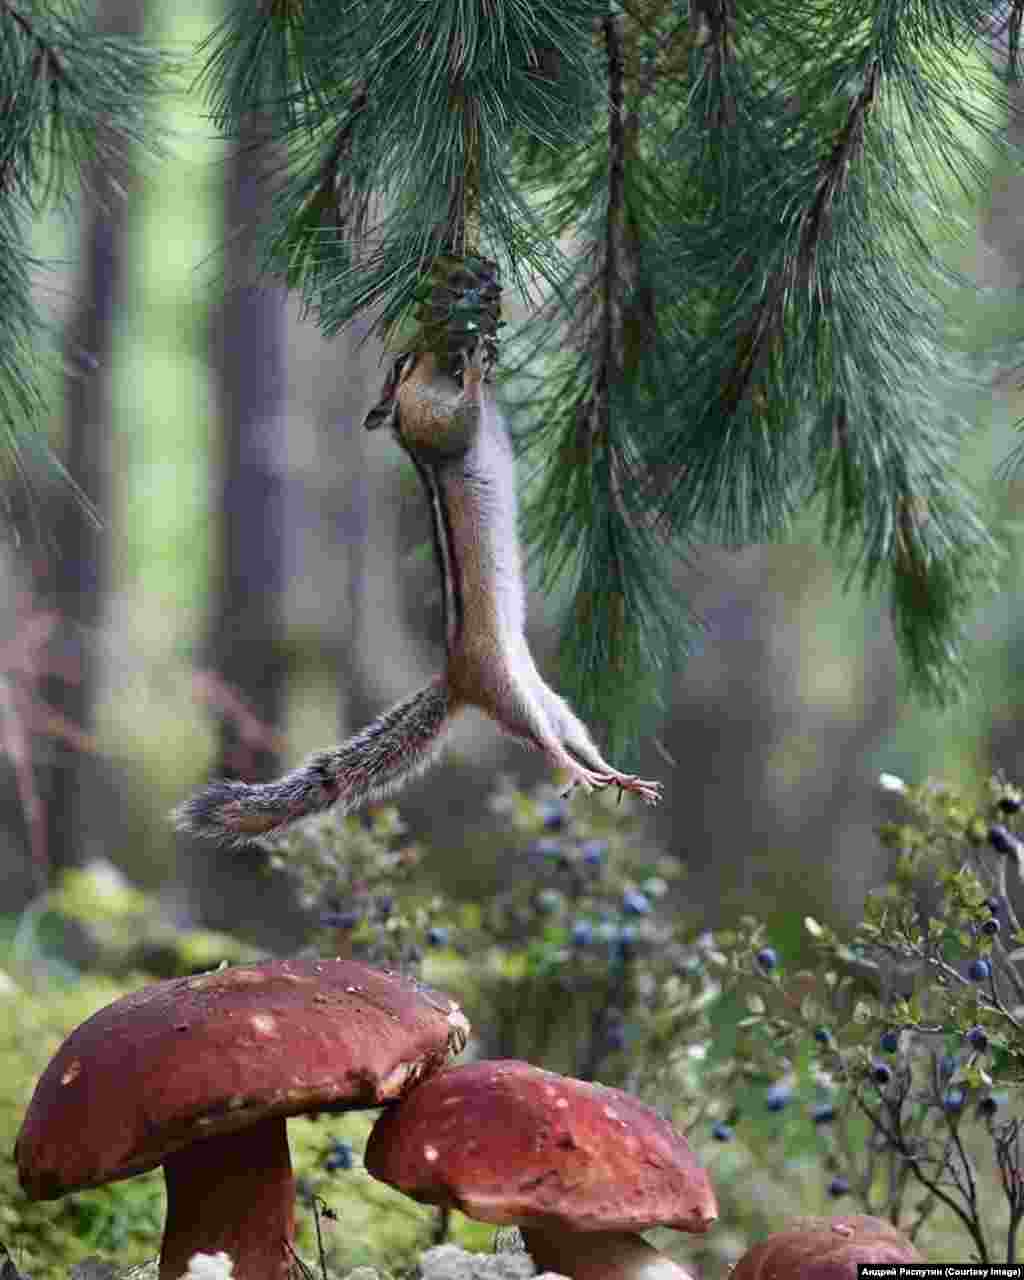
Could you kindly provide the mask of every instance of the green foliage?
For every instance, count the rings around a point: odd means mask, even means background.
[[[279,218],[269,237],[269,258],[330,335],[366,308],[381,307],[376,323],[387,332],[412,308],[418,280],[435,256],[465,248],[456,227],[469,201],[479,222],[479,242],[517,274],[522,264],[550,275],[558,251],[546,243],[511,170],[509,149],[516,136],[527,136],[555,149],[573,138],[595,107],[598,92],[589,27],[602,7],[593,1],[525,3],[515,0],[483,7],[475,0],[408,5],[399,0],[338,4],[321,1],[299,5],[282,0],[258,10],[239,4],[210,39],[203,81],[215,120],[230,134],[253,112],[269,120],[276,143],[287,143],[289,163],[278,193]]]
[[[0,1240],[7,1246],[18,1268],[36,1280],[66,1280],[69,1265],[99,1251],[110,1253],[127,1262],[150,1256],[162,1225],[163,1195],[160,1175],[149,1175],[114,1186],[52,1202],[28,1202],[19,1188],[11,1151],[36,1079],[68,1031],[124,992],[107,978],[87,977],[70,984],[23,984],[0,971],[0,1167]]]
[[[821,496],[826,540],[850,560],[865,586],[886,585],[895,629],[913,684],[941,702],[954,696],[966,677],[962,630],[972,597],[993,586],[999,553],[957,468],[967,423],[949,412],[955,386],[971,382],[945,318],[951,277],[936,247],[936,228],[957,226],[963,189],[981,190],[984,148],[991,146],[1003,111],[1000,84],[975,48],[979,18],[975,5],[785,6],[768,3],[744,12],[725,35],[709,27],[708,41],[721,34],[728,73],[707,79],[715,64],[706,44],[693,52],[705,107],[731,122],[721,144],[730,150],[737,195],[721,191],[721,150],[704,145],[699,120],[672,134],[665,144],[704,202],[681,227],[676,256],[691,315],[699,315],[677,406],[679,430],[664,434],[656,465],[681,479],[668,496],[667,517],[682,529],[705,520],[713,535],[735,544],[784,534],[794,513]],[[756,56],[759,76],[743,73]]]
[[[508,281],[525,290],[541,276],[547,299],[512,343],[517,426],[532,469],[525,524],[546,591],[563,581],[570,597],[560,652],[573,701],[614,740],[633,734],[670,668],[694,645],[697,629],[667,572],[671,559],[710,539],[737,546],[787,535],[797,512],[819,511],[823,535],[865,590],[884,588],[912,687],[942,704],[966,687],[965,627],[976,599],[995,585],[1001,555],[977,499],[958,471],[969,423],[949,407],[975,378],[946,313],[965,283],[948,268],[942,250],[961,233],[964,204],[985,187],[987,154],[1001,145],[1006,94],[987,44],[989,16],[975,0],[759,1],[741,6],[647,0],[625,7],[538,0],[276,3],[236,6],[209,44],[203,82],[216,122],[229,134],[257,112],[284,153],[267,263],[286,278],[328,335],[369,308],[379,330],[400,348],[419,284],[436,256],[470,250],[498,260]]]
[[[50,206],[67,209],[80,186],[95,185],[100,178],[110,185],[93,193],[101,202],[120,197],[117,181],[126,153],[141,145],[151,150],[147,119],[149,104],[171,70],[170,60],[156,51],[99,31],[89,6],[76,0],[42,3],[38,0],[4,0],[0,9],[0,265],[0,465],[32,488],[40,459],[46,458],[50,472],[57,466],[40,435],[45,407],[38,375],[42,350],[47,344],[47,326],[32,297],[32,283],[41,265],[31,257],[28,237],[33,219]]]
[[[126,880],[110,863],[97,862],[65,871],[55,889],[39,896],[22,914],[12,940],[12,956],[16,966],[60,980],[73,981],[80,969],[120,977],[141,973],[164,978],[206,971],[223,963],[244,963],[257,958],[254,949],[230,935],[202,929],[182,931],[165,918],[158,905]]]
[[[841,1177],[864,1212],[880,1214],[916,1234],[923,1229],[965,1232],[979,1261],[1016,1261],[1016,1234],[1022,1218],[1019,1089],[1024,1077],[1024,973],[1020,970],[1024,939],[1014,905],[1024,849],[1013,830],[1021,794],[1002,779],[992,779],[989,810],[978,813],[954,788],[937,782],[907,788],[896,779],[884,778],[887,787],[904,795],[909,820],[882,828],[881,838],[895,852],[894,878],[869,896],[863,921],[849,940],[813,919],[804,922],[820,961],[813,971],[767,973],[737,957],[748,1012],[735,1045],[729,1047],[749,1080],[790,1080],[796,1107],[772,1140],[816,1157],[830,1174]],[[808,1108],[827,1105],[828,1119],[808,1125]],[[753,1100],[737,1096],[736,1107],[745,1113]]]

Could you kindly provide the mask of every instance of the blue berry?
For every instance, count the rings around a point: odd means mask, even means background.
[[[636,947],[636,931],[631,925],[625,925],[620,928],[614,941],[612,960],[612,965],[622,965],[634,956]]]
[[[611,1051],[620,1051],[626,1047],[627,1039],[627,1035],[625,1027],[621,1024],[614,1024],[606,1029],[606,1044]]]
[[[879,1086],[883,1086],[889,1083],[892,1078],[892,1069],[885,1063],[877,1062],[872,1065],[871,1072],[871,1076],[874,1082]]]
[[[339,928],[349,930],[353,930],[359,925],[361,917],[359,912],[352,910],[322,912],[320,922],[323,927]]]
[[[828,1194],[834,1198],[839,1198],[848,1194],[850,1190],[850,1185],[848,1179],[839,1174],[831,1179],[828,1185]]]
[[[984,921],[981,926],[981,931],[988,936],[996,936],[1000,931],[1000,922],[994,915]]]
[[[836,1117],[836,1109],[834,1105],[830,1103],[822,1103],[815,1106],[812,1111],[812,1118],[815,1124],[825,1124],[830,1122]]]
[[[991,975],[991,966],[988,960],[982,957],[980,957],[971,961],[967,971],[967,975],[971,981],[978,983],[988,980]]]
[[[984,905],[990,912],[994,914],[998,912],[1000,908],[1001,902],[1000,898],[995,896],[991,896],[985,899]]]
[[[581,848],[581,854],[584,864],[592,868],[601,866],[604,860],[608,846],[606,841],[593,839],[586,841]]]
[[[988,841],[996,851],[1004,855],[1018,857],[1021,849],[1020,841],[1002,824],[993,824],[988,831]]]
[[[943,1107],[947,1112],[955,1114],[962,1110],[966,1096],[964,1089],[957,1086],[948,1089],[943,1099]]]
[[[966,1039],[971,1048],[978,1052],[985,1052],[988,1046],[988,1038],[984,1029],[980,1026],[974,1026],[966,1033]]]
[[[625,914],[644,915],[649,913],[651,909],[650,902],[647,896],[638,890],[628,890],[624,893],[622,904]]]
[[[353,1152],[351,1146],[346,1142],[337,1139],[333,1144],[331,1149],[324,1162],[325,1169],[329,1172],[352,1169],[353,1163]]]
[[[388,919],[393,911],[394,900],[391,894],[381,894],[376,899],[375,905],[379,917],[384,920]]]
[[[732,1141],[735,1135],[732,1127],[723,1122],[719,1121],[714,1124],[711,1131],[714,1139],[719,1142],[726,1143]]]
[[[554,831],[561,830],[567,825],[568,819],[567,807],[561,802],[544,805],[541,811],[542,824],[545,830]]]
[[[1016,814],[1022,807],[1022,800],[1020,796],[1011,793],[1007,793],[1002,796],[998,802],[998,808],[1005,814]]]
[[[826,1047],[832,1044],[832,1036],[830,1030],[824,1026],[819,1026],[814,1029],[813,1036],[816,1042]]]
[[[771,972],[776,968],[778,961],[778,957],[776,951],[770,947],[763,947],[756,953],[756,959],[759,966],[766,972]]]
[[[998,1095],[990,1094],[979,1101],[978,1106],[978,1112],[982,1117],[991,1118],[996,1114],[1000,1106],[1001,1100]]]
[[[949,1080],[954,1074],[958,1065],[958,1060],[956,1056],[952,1054],[946,1053],[940,1057],[938,1064],[938,1071],[941,1080]]]
[[[535,858],[554,860],[560,859],[564,852],[562,844],[559,840],[543,838],[533,842],[528,851],[529,855]]]
[[[449,940],[449,932],[447,928],[443,926],[431,926],[427,932],[426,939],[429,946],[436,947],[443,947],[447,945]]]
[[[783,1110],[792,1098],[792,1089],[784,1083],[778,1083],[771,1086],[766,1093],[766,1106],[769,1111],[776,1112]]]
[[[593,941],[593,927],[590,921],[584,919],[574,922],[572,929],[572,941],[575,946],[587,946]]]
[[[890,1054],[898,1052],[900,1041],[900,1036],[898,1031],[894,1029],[889,1029],[883,1033],[880,1039],[880,1046],[882,1051]]]

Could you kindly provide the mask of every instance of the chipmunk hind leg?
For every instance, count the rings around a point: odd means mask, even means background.
[[[602,771],[596,771],[588,767],[588,762],[570,753],[550,718],[546,702],[540,695],[541,684],[537,687],[510,686],[504,689],[493,706],[479,698],[472,700],[490,715],[506,732],[543,753],[554,767],[568,774],[573,785],[579,785],[588,791],[607,785]]]

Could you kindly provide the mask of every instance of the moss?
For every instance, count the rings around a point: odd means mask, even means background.
[[[414,1201],[371,1177],[362,1165],[362,1155],[376,1112],[358,1112],[293,1120],[288,1124],[293,1160],[301,1184],[297,1216],[297,1248],[303,1258],[313,1263],[318,1257],[312,1197],[316,1196],[334,1217],[321,1217],[320,1225],[327,1264],[334,1273],[343,1275],[356,1266],[367,1265],[392,1271],[405,1269],[431,1242],[437,1219],[437,1210]],[[451,1214],[450,1239],[470,1249],[490,1250],[495,1227],[474,1222],[458,1213]],[[350,1170],[327,1173],[323,1166],[324,1155],[334,1138],[349,1142],[354,1152],[354,1165]]]
[[[230,935],[209,930],[180,931],[163,917],[157,905],[110,864],[99,860],[86,867],[65,872],[58,887],[46,899],[22,933],[45,952],[55,952],[78,967],[121,975],[139,972],[166,978],[212,969],[223,961],[236,965],[258,958],[257,951]]]
[[[126,1263],[152,1256],[164,1210],[159,1174],[53,1202],[30,1202],[21,1191],[13,1158],[14,1142],[37,1078],[67,1033],[99,1008],[120,996],[126,989],[105,978],[84,978],[72,984],[31,987],[7,981],[0,986],[0,1234],[19,1269],[38,1280],[66,1280],[69,1266],[92,1254],[110,1252]]]

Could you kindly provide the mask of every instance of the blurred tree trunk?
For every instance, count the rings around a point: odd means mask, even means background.
[[[319,433],[324,455],[335,458],[339,484],[326,509],[331,545],[344,549],[346,570],[341,599],[344,607],[332,611],[334,623],[329,636],[336,653],[340,723],[348,735],[380,712],[373,689],[367,683],[361,658],[365,629],[370,523],[370,487],[361,420],[372,400],[371,382],[381,377],[378,371],[379,342],[364,346],[370,325],[362,318],[341,335],[337,345],[340,356],[339,365],[343,373],[323,407],[331,431]]]
[[[252,123],[227,162],[224,207],[224,302],[215,320],[211,353],[220,411],[218,478],[219,545],[214,560],[216,593],[211,608],[208,650],[212,672],[241,700],[269,732],[261,736],[259,727],[230,712],[220,716],[217,776],[251,779],[271,777],[281,765],[274,737],[282,721],[286,675],[282,599],[284,580],[284,296],[281,289],[259,278],[259,259],[254,243],[255,231],[265,220],[267,198],[266,159],[259,122]]]
[[[93,169],[81,198],[81,236],[78,283],[66,322],[64,347],[67,364],[62,460],[71,477],[93,505],[104,527],[99,527],[68,487],[59,487],[48,503],[47,529],[52,548],[40,588],[61,617],[51,639],[49,667],[54,671],[42,684],[42,699],[85,733],[93,727],[100,663],[94,636],[102,621],[109,589],[108,554],[111,514],[110,373],[118,307],[124,273],[128,207],[115,193],[129,186],[128,174],[107,166]],[[78,749],[55,735],[47,739],[48,756],[38,775],[43,817],[33,838],[35,862],[45,859],[51,875],[87,859],[88,768]],[[104,30],[132,37],[141,33],[144,20],[144,0],[96,0],[96,24]]]
[[[217,444],[210,457],[215,468],[218,517],[204,683],[211,709],[218,717],[219,747],[214,776],[259,780],[280,772],[280,728],[283,720],[287,669],[283,608],[285,549],[284,507],[285,329],[284,291],[261,277],[256,235],[268,216],[270,153],[261,145],[266,133],[260,121],[252,120],[226,162],[224,198],[223,301],[211,328],[211,360],[219,405]],[[237,857],[222,858],[204,848],[189,850],[189,878],[205,923],[256,934],[261,944],[272,947],[290,942],[284,919],[289,911],[269,913],[258,905],[268,892],[261,864]]]

